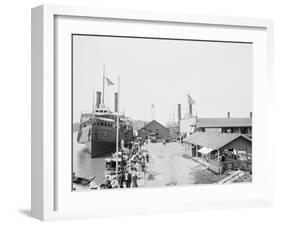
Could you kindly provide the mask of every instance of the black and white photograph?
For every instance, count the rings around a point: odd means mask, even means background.
[[[128,189],[213,184],[252,183],[252,154],[256,151],[252,149],[253,81],[253,42],[244,42],[144,37],[112,36],[89,34],[72,34],[72,173],[72,191],[82,191],[108,189]]]

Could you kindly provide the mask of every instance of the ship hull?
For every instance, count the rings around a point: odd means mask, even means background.
[[[87,150],[89,150],[91,154],[91,158],[102,157],[108,156],[115,152],[116,152],[116,142],[94,141],[93,144],[90,140],[90,142],[84,143],[85,146]]]
[[[111,154],[115,152],[116,150],[116,142],[109,142],[95,141],[92,143],[90,143],[91,154],[91,158],[106,156]]]
[[[85,145],[90,152],[92,158],[110,155],[116,151],[116,129],[114,128],[102,128],[94,126],[90,126],[86,128],[79,132],[77,139],[78,143],[83,144]],[[120,128],[119,131],[119,146],[120,146],[122,139],[124,142],[125,147],[127,144],[133,140],[133,130],[131,129],[124,129]]]
[[[92,158],[100,156],[105,156],[114,153],[116,150],[116,129],[112,128],[101,128],[93,127],[92,129],[91,150],[91,156]],[[132,141],[133,137],[133,131],[131,130],[127,130],[120,128],[119,131],[119,147],[123,139],[125,145]]]

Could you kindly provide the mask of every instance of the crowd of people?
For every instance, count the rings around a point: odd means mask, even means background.
[[[140,143],[134,143],[128,148],[120,147],[120,152],[122,153],[121,157],[121,161],[119,162],[118,169],[118,173],[116,178],[116,163],[113,167],[109,167],[104,183],[99,186],[94,182],[92,187],[90,183],[90,189],[98,189],[98,188],[102,189],[123,188],[133,188],[139,186],[139,179],[145,177],[145,172],[147,164],[149,161],[149,154],[146,149],[141,148]],[[113,160],[114,162],[114,157]]]

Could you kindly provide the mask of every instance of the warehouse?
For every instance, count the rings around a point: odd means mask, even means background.
[[[138,130],[138,137],[147,138],[148,138],[151,136],[155,136],[157,140],[158,139],[164,139],[169,137],[169,130],[164,126],[160,123],[155,120],[153,120]]]
[[[180,124],[180,128],[181,132],[186,132],[187,134],[191,134],[195,132],[211,132],[232,133],[240,133],[246,135],[251,138],[252,134],[252,119],[251,117],[247,118],[230,118],[229,113],[228,114],[229,117],[225,118],[204,118],[192,117],[181,120]]]
[[[252,133],[252,119],[250,118],[232,118],[228,117],[230,118],[200,118],[192,125],[195,127],[195,131],[202,132],[215,131],[225,133],[240,133],[248,136],[251,137]]]

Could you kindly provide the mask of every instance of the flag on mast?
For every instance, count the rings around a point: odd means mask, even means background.
[[[154,120],[155,120],[155,105],[153,104],[151,104],[151,121]]]
[[[188,103],[191,104],[195,104],[195,102],[190,95],[190,94],[187,95]]]
[[[106,76],[107,85],[110,86],[114,85],[114,83],[107,77]]]

